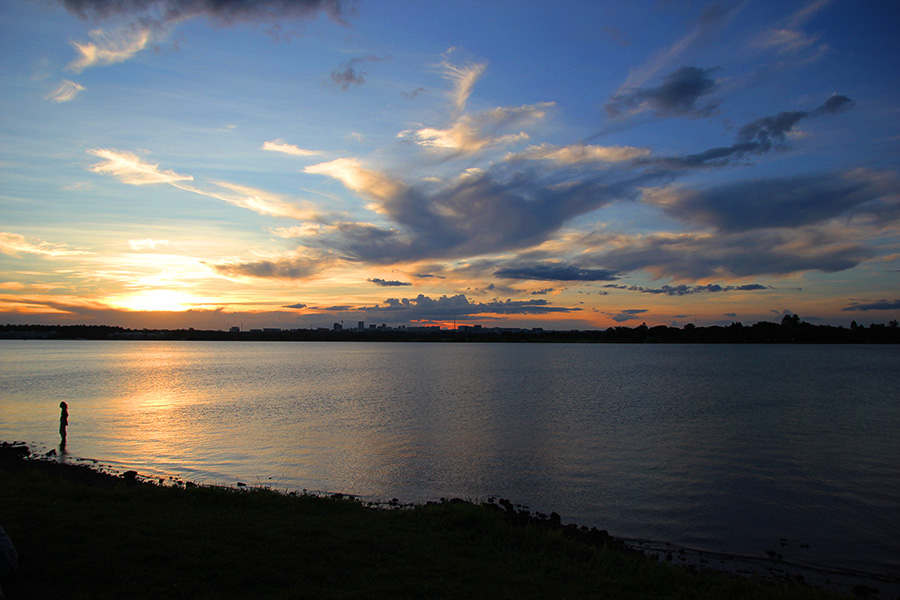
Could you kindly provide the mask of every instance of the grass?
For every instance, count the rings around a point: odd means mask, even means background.
[[[458,501],[428,504],[401,510],[374,509],[351,499],[284,494],[261,489],[245,490],[193,486],[165,487],[102,474],[83,467],[23,459],[0,451],[0,519],[20,553],[20,570],[2,585],[9,599],[62,598],[320,598],[325,599],[432,598],[436,599],[621,598],[723,598],[822,599],[838,597],[799,583],[766,581],[691,570],[650,559],[598,533],[592,536],[495,506]]]

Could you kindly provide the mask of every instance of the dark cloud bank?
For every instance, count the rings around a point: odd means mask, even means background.
[[[277,22],[284,19],[310,19],[323,12],[336,21],[343,22],[349,3],[341,0],[58,0],[65,8],[82,19],[99,20],[114,18],[141,18],[164,26],[195,17],[206,17],[225,25],[241,22]]]
[[[386,280],[378,278],[372,278],[367,280],[368,281],[382,287],[394,287],[409,286],[413,285],[409,282],[406,282],[394,280]]]
[[[761,155],[776,149],[784,149],[788,147],[787,136],[801,120],[806,118],[837,114],[853,107],[856,103],[844,95],[834,95],[822,105],[811,111],[784,111],[776,115],[763,117],[745,125],[739,129],[735,143],[730,146],[713,148],[698,153],[675,157],[650,158],[638,161],[647,164],[653,164],[672,169],[686,169],[716,166],[724,166],[750,155]]]
[[[616,116],[645,105],[650,106],[658,116],[708,116],[715,108],[716,104],[711,102],[702,107],[698,107],[697,103],[700,98],[711,93],[717,84],[712,75],[714,68],[705,69],[693,66],[684,66],[671,73],[660,86],[651,88],[634,88],[625,90],[610,99],[604,107],[611,116]]]

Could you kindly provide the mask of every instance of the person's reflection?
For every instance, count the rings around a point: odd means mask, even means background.
[[[67,436],[68,415],[67,402],[60,402],[60,410],[61,408],[59,427],[60,441],[60,445],[59,449],[61,454],[65,453]]]

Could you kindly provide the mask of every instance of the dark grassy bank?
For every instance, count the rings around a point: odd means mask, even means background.
[[[353,500],[278,493],[264,490],[240,490],[192,486],[164,487],[100,473],[86,467],[25,458],[10,446],[0,447],[0,522],[20,552],[20,570],[2,585],[8,599],[63,598],[583,598],[810,598],[836,598],[818,589],[794,583],[764,581],[710,573],[700,573],[647,558],[599,532],[580,532],[547,519],[527,518],[501,506],[449,501],[402,510],[376,510]]]

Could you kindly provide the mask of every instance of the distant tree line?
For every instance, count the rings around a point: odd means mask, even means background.
[[[426,331],[396,330],[342,330],[316,329],[228,331],[184,329],[168,330],[134,329],[101,325],[0,325],[0,339],[158,340],[257,341],[385,341],[408,342],[492,342],[601,343],[781,343],[900,343],[900,328],[896,319],[884,324],[859,325],[854,321],[850,327],[811,324],[803,321],[796,315],[787,315],[778,323],[765,321],[745,326],[738,322],[727,325],[670,327],[662,325],[649,327],[645,324],[635,327],[618,326],[602,330],[514,330],[492,331],[431,329]]]

